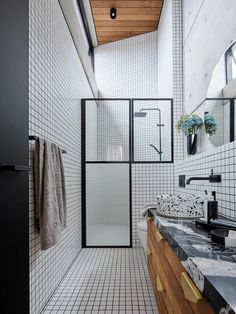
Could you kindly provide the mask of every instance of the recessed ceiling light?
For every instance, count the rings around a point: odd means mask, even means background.
[[[116,8],[111,8],[110,11],[110,18],[112,19],[116,19]]]

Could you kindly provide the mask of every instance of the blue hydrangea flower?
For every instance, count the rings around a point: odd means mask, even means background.
[[[217,128],[217,123],[216,119],[210,114],[208,113],[204,115],[204,119],[205,129],[207,134],[212,135],[216,134]]]
[[[194,115],[185,115],[181,117],[177,124],[178,131],[179,130],[181,130],[185,135],[192,134],[196,134],[199,128],[203,125],[203,121],[202,118],[197,115],[193,114]]]

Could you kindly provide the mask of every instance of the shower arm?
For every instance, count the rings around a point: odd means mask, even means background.
[[[165,124],[161,123],[161,110],[158,108],[143,108],[138,112],[147,111],[158,111],[159,113],[159,123],[155,126],[160,127],[164,127],[164,125]]]
[[[153,148],[159,155],[163,153],[162,152],[158,150],[156,146],[152,144],[149,144],[149,146]]]
[[[158,111],[159,113],[159,118],[161,115],[161,110],[158,108],[144,108],[140,109],[140,112],[145,111]]]
[[[146,111],[158,111],[159,113],[159,120],[157,126],[158,127],[160,127],[159,136],[160,154],[158,151],[160,158],[160,162],[161,160],[162,147],[161,134],[161,127],[165,126],[163,125],[165,124],[161,124],[161,110],[158,108],[143,108],[139,110],[141,111],[139,112]]]

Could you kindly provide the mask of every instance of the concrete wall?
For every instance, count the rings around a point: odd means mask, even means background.
[[[163,7],[160,21],[158,27],[158,35],[157,37],[158,43],[157,47],[158,51],[158,97],[168,97],[173,98],[173,66],[172,57],[173,51],[172,42],[173,38],[172,33],[172,1],[166,0]]]
[[[184,113],[190,113],[195,110],[196,114],[203,116],[204,112],[204,106],[200,106],[196,111],[195,108],[208,96],[218,97],[221,87],[219,78],[220,64],[213,76],[214,85],[209,86],[213,72],[219,60],[232,41],[236,38],[236,21],[235,17],[236,7],[236,1],[232,0],[183,0],[184,8]],[[204,190],[212,191],[215,190],[219,204],[219,212],[226,217],[236,220],[236,216],[235,205],[236,201],[235,194],[235,181],[236,177],[235,166],[236,142],[229,143],[215,148],[207,139],[202,128],[199,134],[200,145],[198,154],[183,159],[175,163],[174,172],[175,185],[174,190],[175,193],[196,194],[204,195]],[[184,188],[180,188],[178,182],[178,176],[184,174],[187,178],[191,176],[208,176],[212,168],[215,173],[222,174],[222,182],[213,184],[206,181],[202,182],[194,181],[189,185]],[[202,150],[208,150],[203,153]]]
[[[221,56],[231,43],[236,37],[236,20],[235,16],[236,8],[236,0],[223,0],[219,1],[211,0],[206,0],[202,1],[198,0],[183,0],[184,7],[184,24],[185,26],[184,39],[184,111],[188,113],[192,112],[206,97],[209,84],[213,71]]]

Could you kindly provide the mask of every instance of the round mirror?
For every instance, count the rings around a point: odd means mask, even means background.
[[[235,40],[221,57],[215,68],[208,88],[207,97],[204,104],[204,121],[206,133],[210,141],[215,147],[220,146],[229,142],[234,141],[236,128],[235,125],[235,115],[236,93],[236,42]]]

